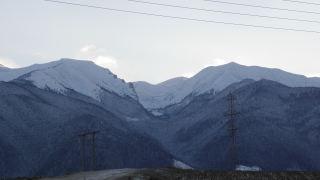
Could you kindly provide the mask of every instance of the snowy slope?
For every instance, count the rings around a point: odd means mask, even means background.
[[[173,166],[177,168],[184,169],[195,169],[193,168],[188,165],[187,165],[184,163],[180,161],[174,159],[174,161]]]
[[[312,77],[308,79],[311,79],[316,82],[320,84],[320,77]]]
[[[122,177],[131,175],[132,174],[137,171],[139,171],[136,169],[112,169],[114,170],[95,171],[91,171],[83,172],[72,174],[55,177],[46,178],[40,179],[43,180],[85,180],[83,179],[90,180],[104,180],[102,179],[109,180],[114,180]]]
[[[57,64],[57,61],[53,62],[52,62],[45,64],[35,64],[28,67],[13,69],[7,68],[5,67],[1,68],[0,66],[0,81],[4,81],[7,82],[17,78],[25,74],[32,72],[32,71],[46,69]]]
[[[249,167],[247,166],[242,165],[238,165],[235,170],[240,171],[262,171],[260,167],[256,166]]]
[[[163,108],[169,105],[179,103],[187,96],[191,94],[194,96],[206,93],[214,93],[222,90],[226,87],[231,84],[248,78],[256,80],[265,79],[272,80],[291,87],[304,87],[311,86],[320,87],[320,82],[316,79],[290,73],[277,69],[273,69],[254,66],[244,66],[233,62],[226,65],[207,67],[191,78],[178,81],[174,80],[173,81],[169,80],[160,84],[154,85],[144,82],[135,82],[133,83],[140,102],[144,107],[150,110],[155,109]]]
[[[177,78],[173,78],[165,81],[158,84],[156,85],[165,86],[171,86],[176,84],[180,82],[189,79],[186,77],[175,77]]]
[[[68,91],[73,90],[80,93],[93,98],[99,101],[101,92],[104,89],[117,94],[123,97],[125,96],[129,96],[137,100],[136,94],[132,86],[128,83],[126,83],[122,80],[117,78],[117,76],[111,73],[109,70],[96,65],[90,61],[83,61],[67,59],[60,59],[62,60],[52,62],[45,64],[39,64],[33,65],[29,67],[18,69],[9,69],[6,71],[0,71],[0,80],[5,81],[10,81],[17,78],[21,81],[22,80],[30,82],[37,87],[43,89],[51,90],[57,92],[61,94],[66,94]]]

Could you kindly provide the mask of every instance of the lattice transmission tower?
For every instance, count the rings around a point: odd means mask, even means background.
[[[229,93],[226,100],[228,103],[228,107],[229,109],[227,114],[224,115],[227,117],[229,117],[229,130],[228,128],[230,138],[231,140],[231,166],[232,170],[235,170],[238,160],[236,149],[236,132],[237,130],[235,122],[235,116],[239,114],[241,114],[240,113],[236,111],[234,107],[236,98],[232,93]]]

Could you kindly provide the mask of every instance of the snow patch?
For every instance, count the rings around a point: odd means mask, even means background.
[[[173,166],[180,169],[195,169],[185,164],[180,161],[174,159],[174,161]]]
[[[260,167],[256,166],[249,167],[247,166],[242,165],[238,165],[235,170],[240,171],[262,171],[262,169]]]
[[[156,116],[161,116],[165,114],[161,113],[157,110],[152,110],[151,113]]]

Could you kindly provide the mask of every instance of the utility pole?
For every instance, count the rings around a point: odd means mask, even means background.
[[[82,144],[83,142],[82,146],[84,147],[82,147],[83,153],[83,171],[87,170],[86,169],[86,164],[85,149],[85,135],[82,135],[82,140],[83,138]],[[80,134],[79,136],[81,136]]]
[[[236,167],[237,163],[237,157],[235,144],[236,134],[237,129],[235,125],[235,116],[241,113],[235,111],[234,106],[234,102],[237,98],[231,93],[229,93],[227,97],[226,101],[228,101],[229,109],[229,111],[225,116],[229,117],[229,129],[228,129],[231,140],[231,167],[233,171]]]
[[[83,171],[86,171],[86,165],[85,150],[85,136],[92,134],[92,171],[96,170],[95,169],[95,139],[94,137],[96,133],[100,133],[100,131],[94,131],[96,132],[92,132],[78,135],[80,138],[81,136],[83,140],[81,141],[83,141],[82,144],[83,148],[82,146],[83,156]]]
[[[95,132],[93,133],[92,134],[92,143],[93,141],[92,146],[92,171],[96,170],[95,169],[95,138],[94,137],[96,133],[97,133],[99,132]]]

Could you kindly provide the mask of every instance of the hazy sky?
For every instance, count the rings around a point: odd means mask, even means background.
[[[248,27],[206,22],[202,22],[152,16],[55,3],[42,0],[0,0],[0,64],[13,68],[28,66],[37,63],[44,63],[65,58],[70,58],[94,61],[98,65],[109,68],[111,71],[127,81],[146,81],[152,83],[158,83],[167,79],[180,76],[191,76],[207,66],[224,64],[232,61],[245,65],[255,65],[273,68],[279,68],[289,72],[311,76],[320,76],[320,23],[274,19],[177,8],[141,3],[124,0],[60,0],[64,2],[76,3],[94,6],[161,15],[222,22],[315,31],[319,33],[311,33]],[[212,10],[248,14],[315,21],[320,21],[320,5],[303,4],[280,0],[219,0],[222,2],[237,3],[313,12],[317,13],[305,13],[253,7],[239,6],[201,0],[141,0],[141,1]],[[319,0],[309,0],[303,2],[319,3]]]

